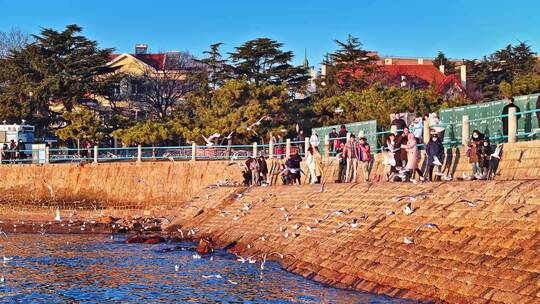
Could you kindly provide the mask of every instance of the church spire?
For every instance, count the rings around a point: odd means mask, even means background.
[[[307,58],[307,49],[305,49],[305,55],[304,59],[303,64],[305,68],[309,68],[309,62]]]

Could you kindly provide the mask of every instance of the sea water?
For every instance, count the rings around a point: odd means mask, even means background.
[[[6,256],[7,260],[0,261],[0,274],[4,279],[0,284],[0,303],[412,303],[414,302],[361,292],[333,288],[281,270],[278,262],[267,262],[261,271],[261,261],[240,263],[234,255],[221,251],[198,258],[193,243],[178,243],[151,245],[124,244],[124,236],[86,235],[10,234],[7,239],[0,237],[0,256]]]

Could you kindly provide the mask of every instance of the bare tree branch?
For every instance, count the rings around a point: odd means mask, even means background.
[[[0,59],[8,56],[12,50],[20,50],[28,44],[32,42],[31,36],[17,29],[12,29],[8,32],[0,31]]]

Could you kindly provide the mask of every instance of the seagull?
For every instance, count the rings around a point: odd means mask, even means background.
[[[260,269],[263,270],[264,270],[265,265],[267,257],[267,254],[264,254],[263,259],[262,263],[261,261]]]
[[[238,283],[232,280],[228,280],[226,281],[233,285],[238,285]]]
[[[439,231],[440,232],[441,232],[440,228],[435,224],[431,223],[423,223],[425,224],[421,224],[415,229],[415,233],[417,233],[420,229],[424,227],[429,228],[435,229]]]
[[[500,154],[501,154],[503,146],[503,144],[499,144],[495,149],[494,153],[490,154],[492,155],[490,156],[500,160],[501,158]],[[535,134],[536,132],[532,133],[530,134]]]
[[[195,254],[191,256],[193,257],[191,258],[196,259],[201,259],[201,256],[199,254]]]
[[[309,231],[313,231],[317,229],[315,227],[307,226],[306,225],[306,229]]]
[[[179,228],[178,227],[177,231],[180,232],[181,236],[181,238],[185,238],[184,237],[183,231]]]
[[[414,242],[413,238],[409,237],[404,237],[403,242],[406,244],[414,244]]]
[[[233,135],[235,132],[236,131],[231,131],[233,132],[230,132],[228,136],[225,137],[225,139],[231,139]]]
[[[250,210],[252,208],[252,204],[250,203],[246,204],[244,204],[244,210]]]
[[[208,148],[209,147],[210,147],[214,145],[215,144],[211,141],[214,139],[216,139],[220,137],[221,135],[219,133],[215,133],[213,134],[207,138],[203,135],[201,135],[205,141]]]
[[[54,219],[56,221],[62,221],[59,209],[59,207],[57,207],[56,211],[56,215]]]
[[[390,216],[395,214],[396,213],[392,210],[387,210],[386,213],[387,216]]]
[[[301,224],[297,223],[298,224],[293,225],[293,229],[297,230],[297,229],[301,227]]]
[[[471,207],[475,207],[479,202],[486,202],[485,200],[479,199],[471,200],[473,201],[466,199],[462,199],[456,202],[457,203],[467,203],[467,205]]]
[[[221,275],[217,274],[215,275],[202,275],[203,278],[215,278],[219,279],[223,278]]]
[[[174,268],[176,272],[179,271],[179,267],[180,269],[179,265],[175,265],[175,267]]]
[[[284,213],[284,217],[285,221],[289,221],[289,218],[288,213]]]
[[[358,219],[354,218],[351,220],[350,227],[352,228],[356,228],[358,225],[357,220]]]
[[[286,230],[286,228],[283,228],[280,224],[279,229],[279,231],[282,232]]]
[[[307,202],[306,202],[304,207],[307,209],[310,209],[314,207],[314,204],[310,204]]]
[[[9,262],[9,261],[13,260],[13,257],[9,257],[3,256],[3,263]]]
[[[261,125],[262,121],[265,120],[269,120],[270,118],[271,117],[266,115],[262,117],[259,120],[247,127],[246,128],[248,131],[253,130],[254,127],[257,126]]]
[[[408,204],[404,206],[403,211],[403,212],[405,215],[409,215],[413,213],[414,211],[414,210],[411,205],[411,203],[408,203]]]
[[[4,276],[1,276],[0,279],[0,283],[6,282],[5,281],[5,280]]]
[[[7,234],[2,230],[0,228],[0,235],[4,236],[7,240],[8,237]]]

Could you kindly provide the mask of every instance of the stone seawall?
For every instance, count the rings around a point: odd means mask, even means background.
[[[322,193],[320,186],[286,186],[248,189],[241,197],[230,190],[228,198],[224,189],[204,191],[211,197],[214,191],[225,199],[211,203],[203,199],[190,202],[191,209],[169,227],[170,231],[194,229],[196,238],[210,236],[218,246],[227,248],[244,257],[254,256],[260,261],[265,256],[269,259],[280,261],[287,270],[330,285],[407,298],[454,303],[540,303],[540,180],[527,181],[483,181],[412,184],[396,183],[328,185]],[[406,197],[398,201],[400,195],[417,195],[423,194],[413,199]],[[407,215],[403,208],[409,203],[413,213]],[[350,224],[357,219],[357,226]]]
[[[237,179],[242,174],[239,166],[228,166],[229,162],[213,161],[203,162],[158,162],[87,164],[83,165],[63,164],[33,165],[0,165],[0,188],[2,209],[0,213],[4,218],[12,214],[22,214],[29,213],[50,215],[50,210],[58,207],[62,210],[98,210],[102,213],[120,216],[124,215],[148,213],[170,213],[197,194],[202,188],[223,179]]]

